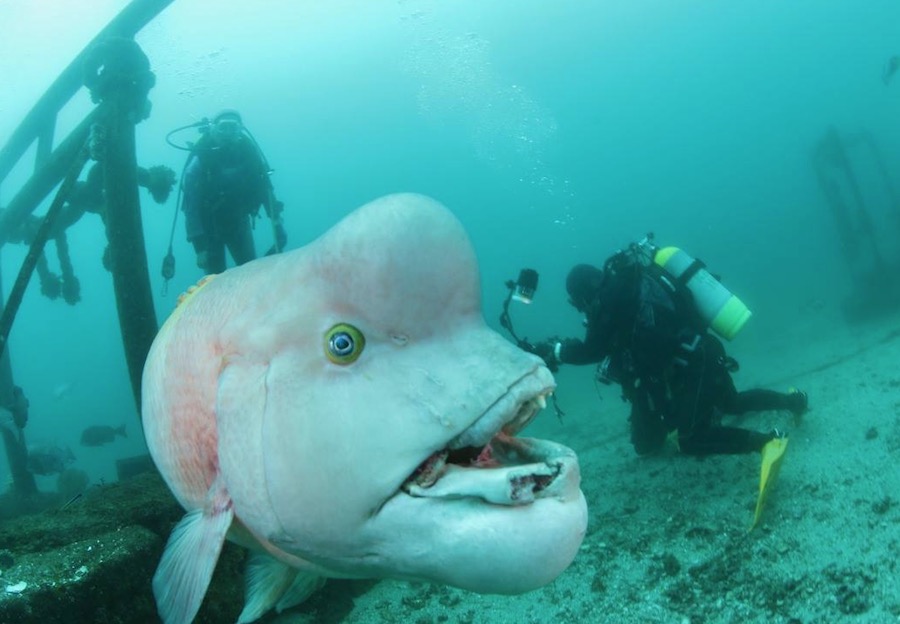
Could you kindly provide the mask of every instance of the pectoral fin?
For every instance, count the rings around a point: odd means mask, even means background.
[[[292,584],[281,598],[276,605],[276,612],[280,613],[284,610],[288,609],[302,603],[313,593],[324,585],[326,581],[325,577],[302,571],[298,571]]]
[[[234,514],[232,503],[224,487],[217,480],[210,489],[203,509],[194,510],[185,515],[171,533],[161,560],[153,579],[153,590],[159,614],[164,624],[190,624],[199,610],[212,576]]]
[[[278,612],[301,603],[325,582],[323,577],[292,568],[263,553],[253,553],[247,565],[245,606],[238,620],[238,624],[247,624],[256,620],[274,607]]]

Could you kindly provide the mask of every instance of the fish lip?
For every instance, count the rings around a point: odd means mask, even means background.
[[[483,447],[501,430],[512,435],[525,428],[546,404],[546,398],[556,387],[555,381],[547,368],[543,366],[536,366],[509,386],[507,392],[502,395],[465,429],[448,442],[445,447],[452,450],[467,447]]]
[[[560,477],[578,472],[576,454],[566,447],[549,441],[520,439],[513,436],[528,425],[546,405],[546,398],[555,388],[553,377],[545,367],[537,366],[511,384],[506,392],[501,396],[464,430],[455,436],[441,449],[429,455],[401,485],[400,491],[415,497],[448,498],[472,497],[499,504],[525,504],[543,496],[542,491],[562,488],[550,486]],[[472,457],[465,461],[450,462],[451,452],[467,449]],[[567,476],[559,482],[569,480]]]
[[[565,502],[577,499],[580,495],[580,469],[575,451],[552,441],[507,436],[501,432],[489,443],[492,458],[502,460],[488,466],[448,464],[442,467],[441,474],[430,483],[424,484],[417,480],[406,481],[401,491],[413,498],[442,499],[446,501],[464,499],[476,499],[488,504],[507,506],[519,506],[532,504],[542,499],[554,499]]]

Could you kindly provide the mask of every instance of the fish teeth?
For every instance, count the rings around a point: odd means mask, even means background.
[[[417,471],[415,475],[404,484],[407,486],[413,483],[421,487],[426,488],[434,484],[440,477],[444,471],[449,452],[445,449],[429,457]]]
[[[456,469],[453,464],[448,464],[449,449],[462,448],[466,446],[483,447],[477,458],[471,460],[471,465],[483,468],[499,466],[493,455],[491,442],[498,439],[508,446],[522,443],[511,441],[516,433],[528,425],[540,410],[547,406],[546,393],[534,396],[524,401],[512,412],[513,416],[494,432],[487,430],[481,432],[487,438],[483,444],[461,444],[460,435],[444,449],[431,455],[400,488],[410,495],[422,495],[425,490],[431,488],[450,470]],[[535,491],[542,489],[543,485],[537,484]],[[468,442],[474,442],[471,437]]]
[[[530,422],[540,409],[542,395],[546,394],[553,389],[552,378],[546,369],[540,368],[535,372],[525,376],[509,387],[509,391],[502,396],[466,429],[457,435],[448,445],[451,450],[466,447],[483,447],[501,430],[511,435],[521,430]]]
[[[475,423],[449,444],[450,449],[462,448],[468,446],[481,447],[488,443],[497,433],[501,431],[509,435],[514,435],[527,426],[540,410],[542,396],[538,395],[522,402],[513,410],[497,410],[492,417],[484,417]],[[546,406],[546,400],[543,400],[543,405]]]
[[[530,399],[519,406],[514,417],[500,429],[507,434],[513,435],[527,426],[538,412],[538,407],[539,403],[534,399]]]

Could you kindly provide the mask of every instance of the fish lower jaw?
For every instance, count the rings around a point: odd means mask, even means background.
[[[484,448],[476,460],[466,465],[447,463],[446,458],[434,460],[432,469],[427,474],[408,480],[401,489],[411,496],[422,498],[453,499],[470,498],[498,505],[526,505],[542,498],[568,498],[579,492],[580,477],[577,459],[573,451],[559,444],[542,440],[513,438],[500,433]]]

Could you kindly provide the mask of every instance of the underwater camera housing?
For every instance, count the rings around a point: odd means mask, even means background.
[[[512,291],[512,299],[527,304],[531,304],[538,284],[538,273],[533,269],[527,268],[523,268],[520,272],[517,280],[511,289]]]
[[[522,268],[516,281],[510,280],[506,281],[505,285],[509,291],[503,303],[502,313],[500,317],[501,326],[507,330],[517,343],[521,342],[519,338],[515,333],[509,313],[509,306],[511,301],[514,300],[527,304],[531,303],[537,288],[538,282],[538,274],[536,270],[528,268]]]

